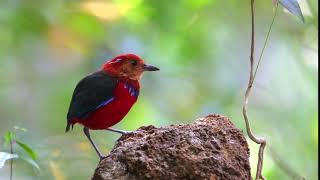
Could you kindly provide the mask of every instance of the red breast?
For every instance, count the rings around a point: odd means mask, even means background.
[[[133,86],[123,82],[119,82],[114,92],[114,97],[112,101],[103,107],[98,109],[90,114],[86,119],[76,119],[75,122],[82,124],[87,127],[91,129],[106,129],[116,124],[124,118],[131,108],[136,101],[139,94],[139,90],[135,89]]]

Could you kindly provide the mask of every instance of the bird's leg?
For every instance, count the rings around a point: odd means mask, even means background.
[[[104,155],[103,157],[101,153],[91,138],[90,133],[88,128],[84,127],[83,132],[84,130],[84,133],[89,140],[92,145],[94,148],[96,152],[100,159],[101,161],[104,157]]]
[[[127,134],[132,132],[134,131],[125,131],[111,128],[107,128],[106,130],[118,133],[123,134]]]

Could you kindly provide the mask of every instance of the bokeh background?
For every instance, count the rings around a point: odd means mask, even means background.
[[[197,118],[212,113],[219,113],[230,117],[235,125],[244,130],[244,123],[241,110],[244,93],[248,79],[250,32],[249,0],[176,0],[106,0],[102,1],[84,0],[75,1],[71,0],[1,0],[0,7],[0,135],[16,126],[24,127],[29,131],[18,133],[19,138],[30,145],[38,154],[39,172],[21,160],[14,160],[14,178],[23,180],[44,179],[49,180],[90,179],[98,162],[97,156],[82,133],[82,128],[78,126],[70,133],[65,134],[66,115],[73,90],[78,81],[87,74],[98,69],[103,62],[120,53],[130,52],[138,54],[149,63],[160,67],[161,71],[154,73],[146,73],[142,81],[142,89],[138,102],[124,120],[115,126],[120,129],[133,130],[144,125],[166,126],[170,124],[187,123],[193,122]],[[318,76],[318,0],[300,0],[300,4],[306,20],[304,24],[297,18],[280,8],[278,12],[249,103],[249,114],[253,131],[266,137],[268,141],[265,158],[263,173],[267,178],[272,180],[299,179],[303,177],[308,180],[318,179]],[[271,0],[256,0],[256,20],[257,56],[260,51],[274,12]],[[115,133],[95,131],[93,137],[104,152],[109,153],[119,135]],[[255,174],[258,146],[249,141],[251,154],[252,174]],[[0,179],[9,179],[9,163],[0,170]],[[1,143],[0,151],[9,151]]]

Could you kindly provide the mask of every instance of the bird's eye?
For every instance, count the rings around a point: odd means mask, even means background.
[[[131,60],[130,62],[133,66],[137,65],[137,61],[135,60]]]

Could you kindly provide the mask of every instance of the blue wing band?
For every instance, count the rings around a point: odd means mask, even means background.
[[[103,102],[99,105],[95,108],[97,109],[108,104],[114,100],[114,97],[111,98]]]

